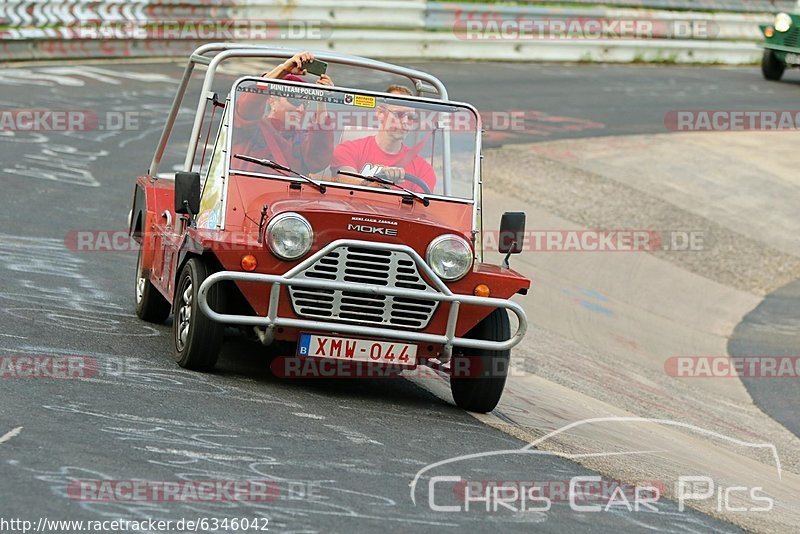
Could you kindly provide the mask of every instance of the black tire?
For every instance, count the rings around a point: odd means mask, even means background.
[[[208,318],[199,308],[197,295],[200,286],[211,273],[204,261],[198,258],[190,258],[181,271],[175,290],[173,332],[174,358],[180,367],[198,371],[211,371],[216,364],[221,348],[223,340],[224,326]],[[221,284],[216,284],[210,289],[207,300],[212,309],[222,312],[222,300],[223,296]]]
[[[142,320],[154,323],[163,323],[170,314],[171,308],[169,303],[150,281],[149,279],[143,276],[142,269],[142,260],[143,252],[140,248],[138,255],[135,282],[135,314]]]
[[[768,80],[778,81],[781,79],[786,67],[786,65],[776,57],[773,51],[769,49],[765,49],[762,58],[761,68],[764,78]]]
[[[466,349],[464,354],[454,354],[451,366],[452,372],[450,379],[451,391],[456,405],[464,410],[481,413],[488,413],[496,407],[502,395],[507,376],[510,359],[510,350],[498,351]],[[503,341],[510,338],[510,324],[507,312],[503,309],[495,309],[492,313],[472,329],[465,337],[490,341]]]

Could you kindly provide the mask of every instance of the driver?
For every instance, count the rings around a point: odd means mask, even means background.
[[[269,159],[303,174],[318,172],[329,166],[333,149],[333,128],[319,126],[317,117],[325,115],[325,103],[317,103],[316,113],[308,110],[315,103],[304,99],[270,95],[265,103],[264,95],[254,93],[243,93],[238,96],[235,112],[235,124],[232,154],[243,154],[258,158]],[[302,65],[315,59],[310,52],[305,51],[295,55],[270,71],[262,74],[262,77],[305,81],[300,76],[307,74]],[[240,170],[259,171],[264,169],[253,163],[237,161],[236,168]],[[324,73],[315,83],[326,86],[333,86],[333,80]],[[314,113],[310,121],[296,120],[306,113]],[[270,111],[264,115],[266,102]]]
[[[436,182],[436,176],[432,166],[413,149],[405,146],[404,141],[411,127],[415,126],[419,120],[418,112],[413,108],[402,106],[383,104],[377,108],[375,112],[380,126],[376,135],[343,142],[334,149],[331,165],[337,180],[348,183],[371,186],[381,186],[366,180],[335,174],[339,171],[355,172],[367,176],[380,175],[415,192],[428,193],[433,192]],[[392,85],[386,89],[385,93],[411,95],[411,91],[404,86]],[[428,192],[413,179],[406,180],[406,175],[412,175],[427,184]]]

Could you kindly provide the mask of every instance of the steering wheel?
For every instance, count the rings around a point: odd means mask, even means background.
[[[412,183],[416,185],[421,189],[424,194],[432,194],[431,190],[427,183],[420,178],[414,175],[410,174],[406,172],[404,176],[404,180]],[[389,179],[388,178],[385,173],[378,173],[374,176],[385,179]]]

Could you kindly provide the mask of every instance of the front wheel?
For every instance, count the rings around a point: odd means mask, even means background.
[[[175,316],[173,324],[174,358],[181,367],[199,371],[211,371],[215,366],[222,346],[224,329],[223,325],[213,321],[200,310],[198,302],[198,290],[210,273],[206,263],[198,258],[191,258],[187,262],[181,272],[176,288],[175,299]],[[220,283],[210,289],[207,299],[211,308],[217,311],[221,309],[222,295]]]
[[[482,413],[488,413],[496,407],[502,395],[507,376],[510,358],[510,350],[497,351],[474,349],[465,349],[465,354],[455,354],[451,362],[451,373],[450,382],[452,395],[457,406],[465,410]],[[503,309],[496,309],[464,337],[490,341],[504,341],[510,339],[510,324],[507,312]]]
[[[781,79],[786,67],[784,63],[778,59],[773,51],[769,49],[765,49],[762,57],[762,61],[761,65],[762,69],[762,73],[765,78],[769,80],[777,81]]]

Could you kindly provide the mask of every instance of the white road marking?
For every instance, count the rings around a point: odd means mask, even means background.
[[[384,446],[381,442],[371,439],[366,435],[353,429],[351,429],[338,425],[324,425],[324,426],[341,434],[349,441],[358,444],[374,444]]]
[[[325,418],[326,417],[314,414],[298,412],[293,412],[292,415],[305,418],[321,420],[324,420]]]
[[[177,81],[171,76],[163,74],[121,70],[114,70],[85,64],[81,65],[68,66],[20,68],[6,69],[0,73],[0,84],[11,85],[23,85],[85,87],[87,79],[100,83],[118,86],[123,84],[128,80],[137,80],[147,83],[173,83]]]
[[[27,337],[15,335],[7,334],[0,333],[0,336],[13,338],[20,339],[27,339]]]
[[[248,456],[241,456],[218,454],[185,450],[173,449],[164,449],[151,446],[146,446],[144,450],[155,453],[176,455],[195,460],[207,460],[230,461],[255,462],[264,460],[262,457]]]
[[[15,428],[5,434],[1,437],[0,438],[0,443],[3,443],[8,441],[20,434],[23,428],[22,426]]]

